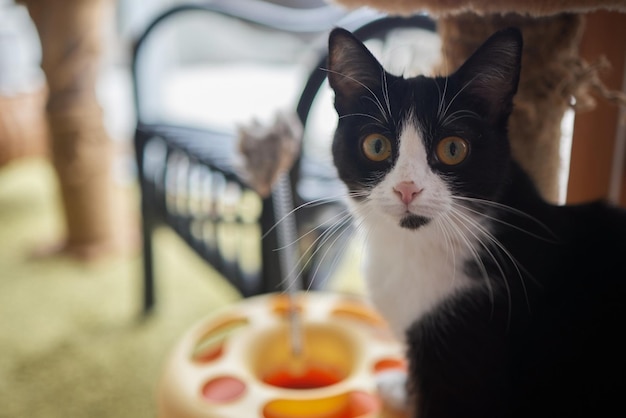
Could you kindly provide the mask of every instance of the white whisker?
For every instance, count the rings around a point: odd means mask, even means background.
[[[384,122],[372,115],[363,113],[351,113],[353,114],[348,114],[340,116],[339,115],[339,119],[342,119],[348,117],[352,117],[357,116],[370,118],[374,120],[379,124],[384,126],[385,124]]]
[[[440,124],[444,127],[456,121],[464,118],[481,119],[479,115],[475,112],[465,109],[461,109],[453,112],[444,119]]]
[[[489,214],[471,208],[465,205],[460,205],[457,203],[452,203],[464,209],[477,215],[501,224],[521,232],[526,234],[534,238],[548,242],[555,242],[539,235],[535,234],[520,227],[516,225],[498,218],[499,217],[489,215]]]
[[[389,90],[387,82],[386,71],[381,67],[382,78],[381,82],[382,86],[382,91],[384,100],[387,108],[388,114],[391,120],[392,125],[395,125],[392,112],[391,109],[389,97]]]
[[[456,266],[456,254],[454,242],[453,237],[452,239],[453,231],[448,230],[449,226],[448,218],[444,217],[435,217],[435,223],[441,231],[444,238],[445,245],[446,249],[446,253],[449,259],[453,266],[453,282],[457,281],[456,280],[457,267]]]
[[[437,82],[435,81],[436,84],[438,89],[439,95],[439,103],[437,113],[437,119],[440,124],[445,114],[444,110],[445,106],[445,99],[447,91],[448,83],[448,79],[446,76],[444,83],[444,87],[443,94],[441,91]]]
[[[324,71],[338,75],[346,78],[358,84],[364,88],[370,93],[373,98],[367,97],[370,100],[375,104],[387,122],[388,120],[384,107],[381,102],[377,95],[366,85],[353,77],[343,74],[339,72],[328,69],[322,69]]]
[[[318,251],[327,241],[334,231],[340,228],[350,221],[351,216],[349,213],[345,213],[340,219],[336,221],[318,237],[313,242],[303,253],[298,259],[291,271],[286,276],[281,285],[287,284],[287,289],[288,289],[295,284]],[[317,247],[309,256],[307,260],[303,265],[302,263],[311,249]],[[319,240],[322,240],[320,244],[318,246]],[[298,269],[298,273],[294,276],[294,275]]]
[[[467,222],[473,224],[482,235],[499,250],[498,254],[506,256],[510,261],[517,274],[524,294],[527,307],[530,311],[530,303],[528,298],[528,294],[522,270],[526,272],[529,277],[532,277],[528,271],[521,265],[511,253],[489,230],[473,219],[468,215],[464,214],[460,211],[456,211],[459,215],[465,218]],[[509,304],[511,300],[510,288],[508,281],[508,277],[501,266],[496,259],[494,254],[488,249],[484,247],[487,252],[489,253],[500,272],[504,281],[509,298]],[[509,315],[511,308],[513,307],[509,307]],[[504,263],[504,259],[500,258]]]
[[[339,195],[324,197],[310,201],[304,203],[298,206],[291,210],[281,218],[277,220],[275,224],[271,227],[262,235],[261,239],[265,239],[280,223],[285,221],[285,219],[292,215],[297,211],[304,208],[309,207],[316,207],[316,206],[340,201],[341,199],[346,197],[346,193]]]
[[[477,239],[477,237],[471,230],[470,226],[466,225],[463,219],[457,215],[457,210],[452,209],[448,212],[441,215],[446,218],[451,225],[456,225],[461,227],[464,229],[454,228],[458,237],[465,246],[472,256],[484,280],[488,290],[490,299],[492,303],[492,316],[493,314],[493,309],[495,298],[494,290],[490,280],[490,278],[486,268],[478,251],[474,246],[471,239],[465,235],[464,230],[470,233]]]
[[[275,248],[274,251],[280,251],[298,243],[321,228],[322,228],[327,224],[340,217],[344,218],[348,212],[347,208],[346,210],[341,211],[318,225],[312,228],[308,231],[299,236],[296,240],[290,243],[287,243],[280,247]]]
[[[368,96],[364,96],[364,99],[368,100],[376,105],[379,111],[383,116],[386,122],[389,123],[385,110],[382,106],[378,97],[374,96],[374,98]]]
[[[458,210],[453,210],[449,213],[461,222],[459,223],[474,239],[491,258],[502,276],[507,294],[508,302],[508,310],[509,308],[507,324],[510,320],[511,314],[511,302],[512,302],[510,289],[506,281],[505,274],[501,266],[487,244],[483,240],[480,234],[472,229],[470,226],[474,227],[478,226]],[[492,302],[492,308],[491,315],[494,316],[494,298],[493,289],[491,286],[490,278],[483,263],[478,251],[474,249],[472,252],[475,254],[475,258],[481,262],[483,277],[487,279],[486,286],[487,284]]]
[[[334,229],[333,234],[339,230],[341,231],[329,245],[321,256],[320,261],[314,271],[311,275],[311,279],[307,288],[307,291],[310,290],[317,275],[318,271],[329,252],[340,238],[350,229],[348,228],[342,228],[351,221],[348,219],[341,225]],[[339,258],[340,254],[339,253],[335,255],[335,258],[331,264],[330,270],[333,271]],[[325,245],[328,240],[324,240],[319,247],[320,248]]]
[[[450,108],[458,96],[478,77],[478,75],[471,79],[455,94],[447,105],[443,113],[442,117],[446,117],[447,114]],[[447,79],[446,77],[446,81],[447,83]],[[445,96],[444,99],[445,101]]]
[[[558,236],[546,225],[538,219],[525,212],[510,206],[497,202],[484,199],[462,196],[454,196],[454,200],[461,200],[476,204],[480,204],[497,209],[499,209],[525,218],[533,222],[539,226],[552,236],[553,240],[533,234],[520,228],[519,230],[548,242],[555,242],[559,240]],[[508,225],[514,227],[514,225]],[[506,223],[502,221],[501,223]]]

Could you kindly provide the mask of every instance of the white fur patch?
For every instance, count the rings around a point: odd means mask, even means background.
[[[468,287],[471,282],[463,270],[464,262],[473,256],[471,248],[479,248],[476,237],[476,230],[469,232],[468,226],[461,226],[460,215],[448,215],[453,206],[449,188],[439,174],[433,172],[427,162],[426,151],[418,128],[412,123],[406,123],[400,138],[400,148],[398,160],[393,168],[379,184],[375,186],[366,202],[353,202],[353,208],[365,236],[364,273],[369,295],[374,304],[389,323],[397,338],[404,341],[406,329],[414,322],[444,299],[459,290]],[[403,204],[392,188],[402,181],[412,181],[423,190],[408,207]],[[407,211],[433,219],[427,224],[414,230],[400,227],[399,223]]]
[[[408,405],[408,397],[407,384],[408,376],[406,371],[393,369],[377,373],[375,377],[376,379],[377,390],[384,403],[395,410],[402,411],[406,409]]]

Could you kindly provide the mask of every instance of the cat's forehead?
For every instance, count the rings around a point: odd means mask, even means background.
[[[420,97],[439,100],[444,97],[448,97],[452,94],[458,93],[454,91],[456,87],[453,79],[446,77],[431,77],[423,75],[418,76],[405,79],[408,88],[413,91],[415,95]]]
[[[400,78],[398,83],[395,87],[396,94],[402,97],[408,97],[418,101],[428,101],[437,100],[447,94],[448,82],[446,78],[440,77],[430,77],[423,75],[418,75],[418,76],[407,78]]]
[[[399,108],[405,115],[415,117],[424,116],[431,117],[435,114],[445,98],[448,94],[447,89],[449,87],[445,78],[435,78],[421,75],[416,77],[406,78],[402,78],[398,84],[392,89],[395,96],[392,100],[396,101]]]

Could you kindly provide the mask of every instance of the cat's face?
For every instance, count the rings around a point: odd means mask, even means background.
[[[507,175],[510,156],[506,127],[519,77],[521,48],[521,36],[517,30],[502,31],[493,36],[456,72],[448,77],[427,78],[422,76],[406,79],[387,73],[361,42],[341,28],[331,32],[329,43],[329,82],[335,93],[335,107],[340,117],[333,144],[333,157],[340,177],[348,187],[357,210],[377,214],[406,229],[416,229],[447,213],[456,205],[467,205],[470,199],[496,200]]]

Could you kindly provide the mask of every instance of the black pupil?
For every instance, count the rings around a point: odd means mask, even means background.
[[[452,157],[455,157],[457,153],[457,148],[458,148],[456,143],[453,142],[449,144],[449,152]]]
[[[383,142],[381,139],[377,139],[375,142],[374,146],[374,150],[376,154],[380,154],[382,150],[383,146]]]

